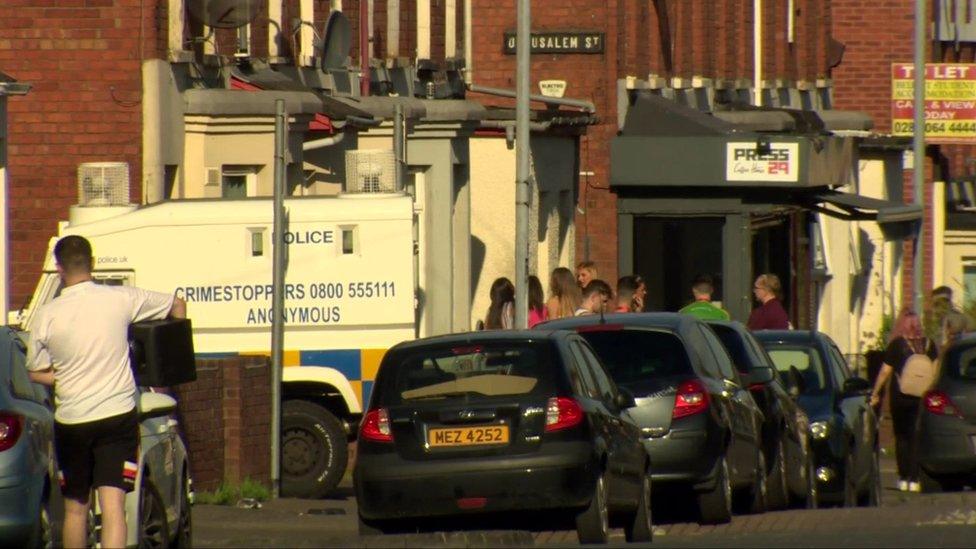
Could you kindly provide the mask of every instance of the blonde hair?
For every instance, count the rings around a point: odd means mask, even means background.
[[[553,270],[550,279],[550,295],[558,301],[558,318],[573,316],[573,315],[582,302],[581,291],[572,272],[567,268],[563,267],[559,267]]]
[[[779,278],[776,274],[770,273],[764,273],[759,276],[757,281],[764,286],[766,290],[773,294],[776,298],[780,298],[781,294],[781,283]]]

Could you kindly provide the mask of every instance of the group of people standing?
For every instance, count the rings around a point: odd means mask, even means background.
[[[528,324],[530,328],[545,320],[574,316],[615,312],[639,312],[645,309],[646,284],[640,275],[627,275],[618,279],[615,292],[607,282],[599,278],[594,262],[584,261],[577,265],[575,273],[566,267],[555,268],[550,276],[548,299],[544,293],[541,281],[534,275],[529,276],[528,297]],[[759,306],[753,310],[746,325],[751,329],[790,329],[791,325],[779,298],[781,288],[779,279],[775,274],[767,273],[759,276],[754,283],[753,290]],[[515,287],[509,278],[501,277],[493,282],[490,291],[490,305],[483,323],[483,329],[510,329],[514,327],[514,305]],[[691,287],[693,301],[678,312],[707,320],[730,320],[730,314],[712,301],[714,289],[711,277],[703,275],[696,278]]]
[[[585,261],[578,264],[575,273],[566,267],[558,267],[550,274],[548,298],[544,293],[541,281],[534,275],[529,276],[528,297],[528,324],[530,328],[546,320],[574,316],[615,312],[634,312],[643,310],[646,287],[641,277],[634,275],[621,277],[618,281],[616,291],[606,282],[598,277],[598,270],[593,262]],[[483,324],[484,329],[510,329],[514,327],[514,285],[507,277],[500,277],[493,282],[490,291],[490,305]]]

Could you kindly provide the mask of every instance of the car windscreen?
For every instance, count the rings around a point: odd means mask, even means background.
[[[824,366],[816,349],[808,346],[779,342],[762,342],[778,371],[783,374],[788,374],[791,368],[796,368],[803,382],[804,392],[817,392],[826,390],[828,386],[827,374]]]
[[[556,396],[561,372],[552,342],[518,342],[488,342],[469,345],[448,345],[412,348],[392,353],[383,361],[378,399],[381,405],[390,405],[410,402],[463,400],[467,402],[492,399],[499,397],[538,396]]]
[[[748,373],[752,366],[760,363],[760,359],[752,354],[752,350],[748,348],[741,335],[732,328],[724,325],[710,324],[710,326],[719,338],[724,346],[731,356],[736,367],[741,373]]]
[[[637,329],[614,329],[616,330],[581,331],[580,335],[585,338],[595,351],[617,384],[626,388],[637,394],[647,385],[652,385],[655,380],[672,377],[693,375],[692,367],[682,341],[673,333],[659,330]]]
[[[970,344],[962,344],[949,349],[945,356],[941,367],[946,374],[952,377],[960,379],[976,380],[976,345]]]

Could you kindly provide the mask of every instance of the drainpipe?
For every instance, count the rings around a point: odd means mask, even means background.
[[[762,41],[763,37],[762,28],[762,0],[753,0],[753,6],[754,30],[753,34],[754,44],[754,105],[760,108],[763,104],[762,97],[762,80],[763,60]]]
[[[366,1],[359,1],[359,34],[360,64],[361,75],[360,78],[360,94],[365,97],[370,95],[369,47],[369,32],[368,23],[371,18],[369,9],[370,3]]]
[[[465,65],[464,78],[466,84],[470,87],[473,82],[473,56],[472,27],[472,0],[464,0],[464,18],[463,22],[464,30],[464,61]]]
[[[914,13],[914,81],[913,97],[914,101],[913,152],[914,161],[913,172],[913,191],[914,203],[922,208],[922,219],[916,239],[913,257],[913,269],[912,302],[915,313],[922,315],[924,280],[924,228],[925,210],[923,189],[925,164],[926,157],[925,152],[924,117],[926,28],[928,24],[926,16],[926,0],[915,0]]]
[[[342,131],[332,136],[315,140],[309,141],[303,143],[303,151],[314,150],[335,145],[341,143],[344,139],[346,132]]]
[[[529,99],[551,105],[559,105],[579,108],[589,113],[595,113],[596,111],[594,103],[590,101],[577,99],[548,97],[540,95],[529,95]],[[467,87],[469,91],[511,98],[516,98],[516,92],[513,90],[470,84]]]

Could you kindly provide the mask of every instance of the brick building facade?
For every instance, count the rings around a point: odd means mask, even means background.
[[[15,1],[0,4],[0,69],[34,86],[29,95],[9,103],[10,306],[17,308],[29,297],[39,271],[47,241],[76,198],[76,171],[78,163],[104,160],[125,161],[130,167],[131,194],[137,202],[142,194],[142,61],[167,58],[167,24],[171,2],[123,0]],[[580,139],[576,258],[595,260],[603,278],[616,279],[618,267],[616,201],[609,189],[609,143],[618,131],[618,81],[627,77],[689,80],[697,77],[732,82],[753,78],[753,2],[749,0],[715,0],[711,2],[612,0],[607,2],[534,0],[533,31],[593,31],[605,34],[605,48],[598,54],[536,54],[532,62],[532,89],[545,79],[566,80],[566,96],[594,101],[602,122]],[[911,60],[912,1],[903,0],[881,4],[860,0],[780,0],[763,2],[763,81],[809,82],[832,78],[835,107],[869,112],[878,132],[887,132],[890,118],[890,62]],[[515,56],[503,52],[504,33],[515,29],[515,0],[472,0],[470,79],[480,85],[514,88]],[[389,1],[374,1],[372,56],[377,59],[415,58],[418,50],[417,0],[399,0],[399,36],[392,47],[388,35]],[[449,54],[463,58],[463,13],[458,2],[428,4],[430,8],[429,59],[443,67]],[[929,178],[969,173],[971,148],[943,146],[930,149],[938,168]],[[269,50],[267,7],[262,7],[251,28],[251,55],[266,56]],[[972,43],[935,45],[931,60],[973,61]],[[219,28],[210,41],[193,45],[230,56],[236,46],[235,31]],[[291,28],[302,0],[282,1],[282,35],[294,36],[301,28]],[[358,28],[359,1],[332,0],[331,5],[344,11],[354,29]],[[278,46],[281,57],[305,55],[297,41],[285,40]],[[312,20],[320,30],[329,12],[326,3],[317,3]],[[469,97],[490,104],[513,104],[510,100],[469,93]],[[455,44],[449,44],[445,28],[453,16]],[[926,286],[932,286],[932,257],[927,255]],[[360,56],[356,39],[349,54],[354,61]],[[911,245],[905,243],[905,262],[910,265]],[[926,217],[926,235],[932,235],[931,216]],[[911,197],[910,181],[906,181],[906,199]],[[195,34],[187,27],[184,40]]]

